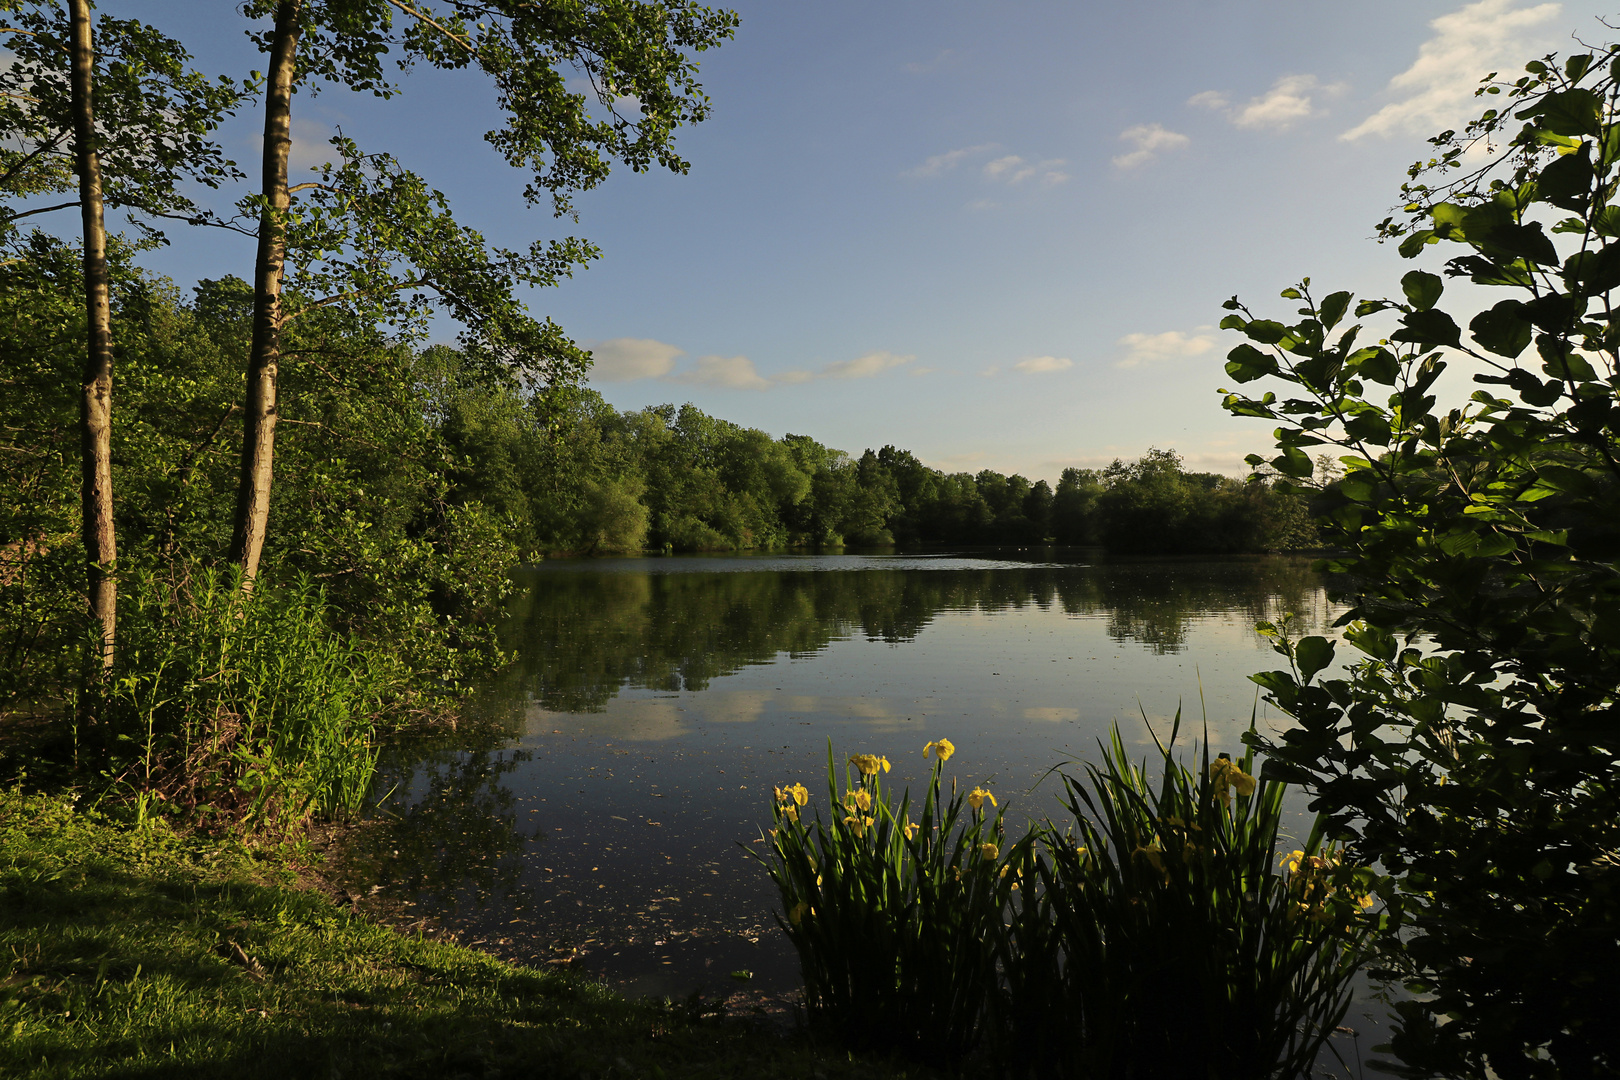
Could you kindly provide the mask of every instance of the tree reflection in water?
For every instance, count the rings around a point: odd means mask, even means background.
[[[1180,652],[1195,617],[1218,611],[1251,623],[1289,611],[1319,616],[1320,584],[1307,559],[1271,558],[1199,563],[1197,574],[1166,572],[1175,562],[1112,563],[1095,566],[1017,566],[980,570],[868,569],[852,572],[750,570],[739,560],[739,572],[657,572],[659,560],[642,560],[648,571],[554,573],[543,570],[521,575],[512,605],[507,644],[518,654],[511,687],[551,712],[601,712],[622,688],[692,692],[745,666],[812,654],[839,640],[857,635],[894,644],[913,640],[943,611],[997,612],[1055,605],[1069,615],[1107,617],[1109,636],[1118,643],[1134,641],[1161,655]]]
[[[412,897],[428,913],[442,917],[490,906],[519,911],[533,904],[521,872],[523,855],[529,842],[544,840],[544,832],[520,822],[518,798],[502,779],[534,758],[531,751],[498,748],[489,744],[506,742],[508,733],[487,731],[453,745],[414,742],[394,746],[380,764],[375,790],[374,828],[364,831],[349,858],[352,875],[383,887],[392,895]]]

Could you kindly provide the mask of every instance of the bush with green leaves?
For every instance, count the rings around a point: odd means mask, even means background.
[[[1436,157],[1412,167],[1403,214],[1380,227],[1407,258],[1447,255],[1443,275],[1412,269],[1394,300],[1319,293],[1306,281],[1282,295],[1301,304],[1295,320],[1260,318],[1234,296],[1224,325],[1250,338],[1229,353],[1229,377],[1283,388],[1227,394],[1229,412],[1276,420],[1279,455],[1269,464],[1304,483],[1313,470],[1307,450],[1336,446],[1345,471],[1313,503],[1324,539],[1340,551],[1324,563],[1333,597],[1347,603],[1345,639],[1359,654],[1342,675],[1325,676],[1336,642],[1277,634],[1290,667],[1254,677],[1297,725],[1255,743],[1268,755],[1267,774],[1307,785],[1357,859],[1379,863],[1401,881],[1384,950],[1389,968],[1421,993],[1402,1003],[1393,1047],[1405,1076],[1585,1077],[1620,1073],[1620,724],[1620,571],[1620,203],[1620,45],[1596,52],[1532,62],[1515,81],[1486,80],[1479,94],[1497,105],[1464,128],[1435,137]],[[1465,398],[1456,376],[1470,376],[1476,389]],[[1445,277],[1487,287],[1447,289]]]

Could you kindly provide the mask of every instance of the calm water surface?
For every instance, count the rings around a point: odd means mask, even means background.
[[[520,574],[507,639],[518,663],[486,696],[506,735],[484,750],[430,748],[388,763],[378,790],[389,825],[376,852],[380,881],[479,946],[520,963],[567,962],[633,992],[683,995],[693,990],[783,993],[798,985],[796,959],[773,919],[777,897],[756,860],[773,785],[804,780],[823,804],[829,739],[840,763],[853,751],[888,755],[891,789],[925,784],[924,742],[948,736],[958,748],[946,771],[966,784],[987,784],[1010,806],[1008,822],[1055,813],[1052,765],[1091,759],[1113,721],[1147,754],[1152,746],[1143,715],[1164,733],[1179,705],[1196,733],[1206,716],[1215,749],[1237,752],[1257,699],[1248,675],[1280,662],[1253,629],[1254,622],[1296,612],[1305,631],[1320,632],[1336,615],[1304,559],[1066,563],[1019,558],[818,555],[553,561]],[[1258,723],[1279,722],[1261,703]]]

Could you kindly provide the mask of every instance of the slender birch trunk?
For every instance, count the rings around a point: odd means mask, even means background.
[[[269,516],[277,406],[277,386],[283,318],[281,302],[285,252],[285,214],[290,202],[288,181],[291,103],[303,0],[283,0],[277,5],[266,89],[262,190],[266,203],[261,215],[255,273],[254,316],[244,412],[244,439],[230,559],[242,566],[245,588],[251,589],[258,572]]]
[[[114,660],[117,592],[113,569],[116,557],[110,449],[113,362],[110,325],[110,296],[102,186],[92,92],[95,59],[89,0],[69,0],[71,27],[71,97],[75,135],[74,154],[79,181],[83,231],[83,272],[86,301],[88,342],[81,397],[82,537],[87,559],[89,613],[99,625],[102,671],[110,668]]]

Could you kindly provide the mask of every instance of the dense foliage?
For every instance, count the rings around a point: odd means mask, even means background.
[[[951,474],[926,466],[909,452],[889,446],[854,457],[801,434],[778,438],[713,417],[688,404],[621,412],[586,390],[560,416],[547,417],[517,397],[462,399],[446,422],[446,436],[469,461],[456,488],[465,497],[499,505],[517,519],[519,546],[537,553],[586,553],[656,549],[681,551],[890,544],[1101,544],[1121,551],[1155,553],[1229,553],[1313,547],[1317,539],[1301,500],[1263,477],[1243,482],[1215,474],[1186,472],[1174,451],[1151,451],[1137,462],[1116,461],[1104,471],[1066,469],[1056,485],[988,470]]]
[[[1388,962],[1421,996],[1402,1002],[1394,1045],[1404,1075],[1521,1078],[1615,1076],[1620,1067],[1620,708],[1620,401],[1620,204],[1620,45],[1601,53],[1532,62],[1515,82],[1488,82],[1481,92],[1504,101],[1462,130],[1437,136],[1438,157],[1415,167],[1405,193],[1410,221],[1383,224],[1406,258],[1451,251],[1443,273],[1489,290],[1448,289],[1444,277],[1419,269],[1403,276],[1401,298],[1354,301],[1346,291],[1320,295],[1306,282],[1282,295],[1302,303],[1297,322],[1257,318],[1234,297],[1226,323],[1252,340],[1231,351],[1227,373],[1241,383],[1270,379],[1295,397],[1228,395],[1228,410],[1279,421],[1279,472],[1309,475],[1308,447],[1338,446],[1345,472],[1314,504],[1325,539],[1343,553],[1327,562],[1332,591],[1351,604],[1345,638],[1359,653],[1346,670],[1329,673],[1334,644],[1274,629],[1291,668],[1255,677],[1299,725],[1264,743],[1272,774],[1307,783],[1356,853],[1401,877]],[[1476,388],[1466,402],[1439,404],[1448,364],[1471,376]],[[1353,306],[1355,318],[1390,320],[1375,332],[1344,323]]]

